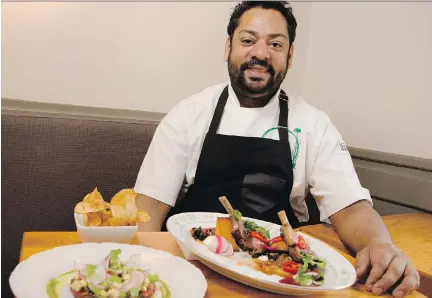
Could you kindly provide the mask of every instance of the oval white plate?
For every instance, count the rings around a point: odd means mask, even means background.
[[[157,273],[161,279],[165,281],[169,287],[171,292],[172,298],[179,297],[201,298],[205,296],[207,285],[206,279],[199,269],[184,259],[174,256],[167,252],[136,245],[132,245],[112,243],[85,243],[58,247],[34,255],[25,261],[17,265],[10,277],[9,282],[14,295],[18,298],[43,297],[47,297],[46,288],[48,282],[59,275],[74,269],[74,260],[80,260],[86,263],[97,263],[110,253],[111,249],[121,249],[120,257],[122,261],[126,261],[131,256],[135,254],[142,254],[151,268],[151,271]],[[66,289],[62,298],[73,297],[72,293]]]
[[[226,257],[217,255],[209,251],[207,247],[194,240],[190,233],[191,227],[215,227],[216,223],[217,217],[227,217],[227,214],[215,213],[194,212],[190,213],[183,213],[175,215],[169,218],[167,222],[167,228],[180,245],[188,249],[203,263],[212,269],[222,274],[239,282],[264,290],[276,293],[288,295],[303,295],[316,294],[322,291],[339,290],[349,287],[355,283],[356,279],[355,269],[349,261],[339,253],[321,241],[299,232],[310,245],[311,249],[326,260],[327,266],[324,285],[320,286],[303,286],[283,284],[278,281],[282,278],[274,275],[267,275],[248,266],[238,265],[236,261]],[[278,225],[254,219],[249,219],[256,222],[257,224],[270,230],[271,238],[280,235],[280,225]]]

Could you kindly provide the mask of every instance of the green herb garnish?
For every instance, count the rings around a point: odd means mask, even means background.
[[[159,281],[159,276],[156,274],[149,274],[148,277],[150,282],[153,283]]]
[[[242,216],[242,213],[240,211],[236,210],[234,210],[234,215],[237,220],[241,220]]]
[[[87,264],[86,266],[85,264],[85,269],[86,275],[88,278],[92,276],[96,273],[97,267],[96,265],[91,264]]]
[[[139,288],[134,288],[130,289],[130,296],[133,297],[138,297],[140,293],[140,292]]]
[[[269,231],[262,227],[258,227],[254,230],[259,233],[260,233],[268,238],[270,238],[270,234]]]
[[[268,238],[270,238],[270,234],[268,230],[262,227],[258,226],[255,222],[247,220],[244,223],[245,230],[248,231],[255,231],[267,237]]]

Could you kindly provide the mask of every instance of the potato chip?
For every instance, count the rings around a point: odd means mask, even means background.
[[[87,194],[85,198],[84,197],[83,202],[88,203],[96,208],[98,208],[105,205],[107,202],[104,201],[102,196],[96,187],[91,193]]]
[[[112,217],[108,219],[109,222],[111,226],[127,226],[128,224],[128,220],[126,219]]]
[[[108,218],[104,218],[102,221],[101,227],[102,226],[111,226],[111,222],[110,224],[109,219],[112,217],[106,217]]]
[[[136,225],[137,212],[138,210],[135,201],[137,194],[133,189],[123,189],[116,194],[111,200],[111,210],[113,217],[119,220],[125,220],[129,223],[126,225]]]
[[[149,214],[143,210],[138,210],[135,199],[136,199],[137,193],[132,189],[124,189],[115,194],[110,203],[104,201],[101,194],[96,187],[93,191],[85,196],[83,200],[76,205],[74,211],[76,213],[84,215],[84,224],[87,226],[135,226],[139,222],[147,223],[150,219]]]
[[[75,213],[80,214],[84,214],[88,213],[97,212],[103,210],[103,206],[94,206],[86,202],[80,202],[75,206],[74,211]]]
[[[89,213],[85,214],[84,219],[85,225],[90,226],[100,226],[102,223],[102,214],[99,212],[91,212],[93,213]]]

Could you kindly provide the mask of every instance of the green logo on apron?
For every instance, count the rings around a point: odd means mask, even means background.
[[[300,144],[298,135],[301,131],[301,129],[300,128],[296,128],[295,127],[294,132],[290,130],[286,127],[282,126],[278,126],[269,129],[263,134],[262,138],[266,138],[264,137],[270,132],[274,130],[276,130],[280,128],[285,129],[294,137],[295,141],[294,148],[291,149],[292,165],[293,169],[295,169],[298,156],[299,148],[299,144]]]

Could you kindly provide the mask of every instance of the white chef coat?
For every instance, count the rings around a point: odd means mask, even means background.
[[[291,150],[294,156],[297,135],[298,154],[295,162],[293,188],[289,199],[295,213],[300,222],[306,222],[309,218],[305,198],[309,190],[316,200],[320,213],[320,221],[328,221],[329,216],[359,200],[366,200],[372,203],[369,191],[361,186],[350,156],[340,134],[325,113],[311,106],[298,95],[284,89],[289,98],[289,110],[288,125]],[[138,175],[134,189],[138,193],[144,194],[173,207],[183,185],[187,189],[193,182],[204,139],[208,130],[218,99],[228,81],[208,88],[178,103],[163,119],[157,128]],[[261,108],[242,108],[230,84],[229,86],[229,96],[218,130],[219,134],[249,137],[262,137],[266,131],[277,126],[279,117],[279,104],[278,97],[280,90],[267,105]],[[280,139],[276,128],[267,134],[265,138]],[[301,132],[296,132],[297,127]]]

